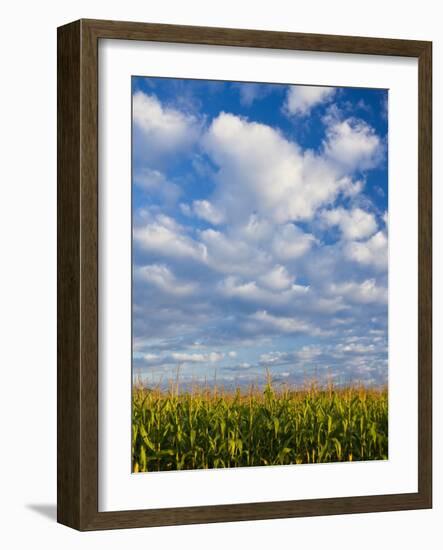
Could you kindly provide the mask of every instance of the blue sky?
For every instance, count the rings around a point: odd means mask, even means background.
[[[387,381],[387,293],[388,231],[387,114],[388,94],[386,90],[319,87],[296,85],[238,83],[143,77],[133,77],[133,373],[151,383],[167,384],[179,372],[182,383],[219,383],[227,387],[262,382],[267,369],[277,383],[299,384],[314,377],[321,382],[381,384]]]

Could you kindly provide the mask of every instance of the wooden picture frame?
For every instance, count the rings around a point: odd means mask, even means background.
[[[80,20],[58,28],[58,427],[58,522],[82,531],[106,529],[280,518],[427,508],[432,506],[432,178],[432,43],[423,41],[322,35],[93,20]],[[115,39],[311,51],[412,57],[418,59],[419,112],[418,129],[419,238],[418,401],[418,492],[414,493],[288,501],[110,512],[98,512],[98,183],[98,43],[99,39]]]

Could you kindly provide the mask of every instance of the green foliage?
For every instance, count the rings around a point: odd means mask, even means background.
[[[386,389],[374,390],[350,387],[343,389],[309,387],[305,390],[282,389],[277,392],[269,380],[263,392],[251,387],[245,394],[239,391],[226,393],[217,388],[183,393],[136,388],[133,393],[132,428],[133,472],[157,471],[231,467],[387,459],[388,451],[388,398]]]

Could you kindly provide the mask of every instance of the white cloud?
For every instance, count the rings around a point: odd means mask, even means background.
[[[339,227],[345,239],[350,240],[359,240],[371,236],[377,229],[377,224],[374,215],[359,208],[348,210],[341,207],[335,209],[323,211],[321,217],[328,227],[335,226]]]
[[[344,344],[344,343],[337,344],[336,349],[339,352],[355,354],[364,354],[373,353],[375,349],[375,344],[365,344],[354,342]]]
[[[239,281],[236,277],[229,276],[218,285],[222,294],[228,297],[233,297],[255,302],[264,300],[262,299],[268,296],[257,284],[255,281],[243,282]]]
[[[334,283],[330,285],[330,292],[335,295],[338,295],[357,303],[369,304],[370,303],[386,303],[388,297],[387,288],[377,285],[375,279],[368,279],[360,283],[354,282],[345,282],[336,284]]]
[[[218,286],[219,291],[227,297],[236,298],[259,305],[286,305],[295,299],[309,291],[309,286],[292,284],[288,287],[284,289],[275,289],[269,290],[258,285],[256,281],[250,281],[244,282],[233,276],[229,276],[222,281]]]
[[[386,270],[388,263],[388,240],[386,235],[383,231],[379,231],[369,239],[362,242],[349,242],[345,247],[344,252],[347,258],[360,264],[374,267],[380,270]]]
[[[387,296],[384,273],[387,263],[387,227],[379,218],[380,232],[368,198],[358,196],[364,188],[365,174],[356,177],[355,169],[364,170],[373,165],[382,149],[381,142],[370,127],[353,119],[339,120],[338,116],[325,119],[327,133],[325,142],[317,152],[303,150],[275,128],[222,112],[203,134],[198,118],[161,103],[154,95],[143,106],[155,114],[134,121],[145,148],[149,143],[148,136],[159,135],[159,145],[172,154],[164,157],[165,163],[143,163],[134,177],[134,183],[159,200],[136,212],[134,220],[136,303],[134,310],[135,335],[149,343],[138,349],[137,357],[147,370],[172,371],[183,363],[183,371],[202,371],[216,368],[222,379],[226,379],[222,371],[237,368],[246,376],[263,364],[286,368],[294,376],[298,365],[325,364],[339,352],[350,362],[362,347],[344,340],[342,348],[335,348],[337,335],[356,334],[368,328],[369,319],[363,319],[367,310],[379,320],[373,326],[383,326]],[[167,177],[180,171],[170,167],[179,151],[191,145],[197,145],[187,157],[191,163],[198,159],[204,166],[193,171],[201,186],[196,193],[190,191],[188,174],[184,174],[183,194],[179,196],[178,180]],[[305,346],[297,350],[261,353],[265,349],[286,349],[291,335],[322,336],[322,346]],[[321,228],[336,226],[344,237],[337,244],[320,243]],[[163,212],[176,214],[181,223],[166,215],[159,215],[159,205],[166,202]],[[351,197],[352,209],[343,209],[341,197]],[[202,136],[201,158],[193,156],[199,146],[197,136]]]
[[[352,198],[357,196],[364,188],[364,181],[360,180],[354,181],[350,177],[344,176],[341,181],[341,187],[343,196]]]
[[[254,213],[249,216],[247,223],[243,224],[236,228],[239,237],[250,242],[258,243],[258,242],[267,240],[273,233],[274,229],[274,225],[269,222],[270,221]]]
[[[161,198],[167,202],[175,203],[176,202],[181,193],[179,186],[169,180],[161,171],[149,168],[145,168],[134,175],[134,184],[142,189]]]
[[[140,91],[133,94],[133,119],[135,127],[142,131],[142,135],[147,139],[143,143],[143,153],[146,159],[159,154],[170,153],[178,149],[187,148],[194,143],[199,136],[201,129],[201,123],[194,115],[182,112],[177,109],[163,105],[155,95],[149,95]]]
[[[156,354],[148,353],[142,355],[143,360],[148,363],[156,362],[159,358],[160,357]]]
[[[164,265],[154,264],[136,268],[135,276],[153,285],[164,292],[176,296],[187,296],[193,294],[196,290],[197,286],[195,283],[183,282],[177,279],[168,267]]]
[[[274,227],[268,223],[261,237],[253,231],[254,224],[227,228],[226,232],[210,228],[197,231],[194,236],[187,234],[187,229],[166,215],[154,215],[149,211],[144,211],[133,232],[134,242],[142,249],[159,255],[165,258],[190,259],[204,264],[216,272],[245,277],[253,277],[260,281],[263,286],[271,290],[298,290],[297,285],[290,284],[293,279],[279,262],[298,258],[308,251],[315,241],[313,236],[304,232],[292,224]],[[188,205],[180,205],[185,212]]]
[[[134,241],[142,248],[149,251],[158,253],[165,256],[169,256],[181,258],[191,258],[195,260],[202,261],[206,261],[207,251],[205,245],[195,241],[184,233],[184,231],[173,219],[163,215],[159,215],[154,219],[143,225],[137,226],[133,232]]]
[[[349,118],[345,120],[340,120],[334,114],[324,118],[327,125],[326,138],[324,145],[325,156],[340,167],[345,172],[353,171],[357,169],[366,170],[374,167],[379,163],[383,155],[383,145],[380,137],[376,134],[374,129],[362,120],[354,118]]]
[[[271,366],[290,364],[292,365],[300,363],[307,363],[308,366],[312,366],[311,362],[323,354],[323,349],[318,345],[306,345],[295,351],[283,352],[277,351],[273,351],[260,355],[259,359],[260,365]]]
[[[194,200],[191,206],[187,204],[182,204],[181,209],[184,214],[190,216],[194,215],[214,225],[219,225],[224,221],[224,217],[223,213],[210,202],[207,200]]]
[[[171,353],[171,357],[174,361],[178,362],[195,363],[213,363],[220,362],[224,357],[224,353],[215,352],[211,352],[206,354],[194,353],[191,354],[187,353],[183,353],[175,352]]]
[[[264,250],[260,250],[246,242],[238,238],[233,237],[223,232],[212,229],[207,229],[199,232],[199,236],[207,252],[207,264],[215,270],[224,273],[232,273],[244,275],[249,275],[254,274],[263,269],[268,265],[270,260],[267,254]]]
[[[324,297],[321,293],[317,293],[309,305],[311,312],[330,315],[343,311],[350,308],[345,304],[344,304],[341,296],[336,296],[332,298]]]
[[[279,131],[269,126],[244,119],[231,114],[222,113],[212,122],[204,139],[204,145],[209,156],[219,167],[216,177],[217,187],[212,202],[229,216],[229,222],[242,225],[255,214],[274,223],[283,224],[289,221],[310,220],[318,208],[333,201],[340,192],[349,192],[350,186],[349,179],[344,178],[342,173],[338,173],[335,164],[311,151],[302,152],[296,143],[286,140]]]
[[[260,277],[260,282],[265,286],[271,290],[276,291],[280,291],[285,290],[292,286],[296,277],[290,275],[286,268],[281,265],[276,265],[269,271]]]
[[[258,311],[250,316],[253,320],[263,323],[276,330],[287,333],[309,332],[313,328],[305,321],[290,317],[284,317],[276,316],[267,312],[265,309],[261,311]]]
[[[316,86],[290,86],[288,89],[286,99],[284,105],[284,110],[287,114],[304,116],[308,115],[313,108],[318,105],[332,99],[335,93],[335,88]]]
[[[271,351],[271,352],[263,354],[261,354],[259,358],[259,362],[264,365],[271,365],[280,363],[283,360],[287,358],[288,354],[289,353],[276,351]]]
[[[277,258],[281,260],[292,260],[300,257],[310,250],[312,246],[316,241],[313,235],[304,232],[293,224],[286,224],[276,228],[272,244],[272,249]]]
[[[296,357],[300,360],[309,362],[313,360],[313,359],[322,355],[322,351],[320,347],[319,346],[311,345],[308,345],[304,346],[296,352],[295,353]]]

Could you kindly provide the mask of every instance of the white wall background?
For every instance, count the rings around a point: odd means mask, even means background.
[[[260,3],[256,0],[212,2],[205,0],[164,0],[160,2],[137,2],[133,0],[79,0],[69,3],[48,1],[18,1],[2,6],[3,23],[1,36],[2,82],[0,88],[1,170],[0,189],[0,344],[0,424],[1,428],[0,482],[0,541],[7,548],[45,547],[50,548],[95,548],[101,543],[109,549],[145,545],[180,549],[266,547],[275,545],[333,549],[351,545],[360,549],[436,547],[441,535],[443,512],[442,460],[443,456],[443,419],[441,362],[443,357],[442,329],[443,231],[442,161],[438,153],[442,151],[443,44],[439,3],[431,0],[392,2],[381,0],[359,3],[354,0],[316,0],[306,3],[282,0]],[[292,31],[434,40],[434,305],[434,463],[434,511],[422,511],[163,528],[82,534],[55,524],[56,467],[56,27],[81,17]]]

